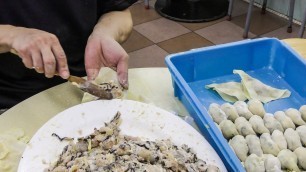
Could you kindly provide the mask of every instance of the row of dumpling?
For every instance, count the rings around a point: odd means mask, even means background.
[[[303,169],[306,170],[306,148],[302,147],[299,147],[292,151],[289,149],[284,149],[280,150],[278,147],[278,144],[275,143],[268,133],[264,133],[259,138],[255,135],[249,135],[244,138],[243,136],[237,135],[231,139],[229,143],[232,148],[238,157],[242,162],[247,172],[279,172],[284,170],[299,172]],[[278,131],[277,129],[273,132]]]
[[[256,135],[257,134],[259,135],[264,133],[268,133],[272,134],[274,130],[278,130],[284,133],[289,127],[295,130],[298,126],[306,125],[306,105],[301,106],[300,110],[290,108],[284,112],[282,111],[278,111],[273,114],[266,113],[263,106],[261,102],[256,100],[250,100],[247,105],[244,101],[238,101],[233,105],[226,103],[222,104],[221,106],[215,103],[210,104],[209,109],[209,113],[212,118],[214,122],[218,124],[223,134],[226,139],[230,139],[234,136],[238,134],[245,136],[252,134]],[[304,141],[305,143],[306,138],[302,138]]]
[[[241,152],[235,152],[242,162],[246,161],[246,163],[246,167],[250,167],[249,162],[245,160],[249,155],[253,155],[248,158],[254,159],[256,157],[261,158],[262,154],[270,154],[277,156],[283,150],[294,152],[297,148],[302,149],[302,142],[305,147],[306,145],[306,129],[305,121],[302,119],[306,117],[306,106],[301,106],[300,111],[291,108],[284,112],[280,111],[276,112],[274,115],[266,113],[261,102],[254,100],[250,100],[247,105],[245,102],[239,101],[233,105],[226,103],[220,106],[214,103],[209,106],[209,113],[215,122],[219,124],[219,128],[226,139],[234,138],[230,142],[236,138],[250,137],[247,140],[254,140],[256,137],[258,141],[250,142],[247,146],[248,149],[241,150],[239,145],[236,150]],[[306,162],[306,159],[300,158],[298,162]],[[288,169],[287,165],[282,165],[283,169]],[[251,143],[258,143],[257,146],[252,145]],[[295,124],[300,127],[296,128]],[[257,150],[257,152],[251,151],[253,150]],[[260,140],[257,136],[256,135],[260,136]],[[306,167],[304,167],[306,171]]]
[[[255,115],[259,116],[263,118],[267,113],[266,113],[262,103],[260,101],[256,100],[251,100],[246,103],[243,101],[239,101],[235,102],[232,106],[230,103],[225,103],[221,105],[221,106],[215,103],[210,104],[209,109],[209,113],[215,122],[219,124],[224,120],[228,119],[232,121],[233,123],[239,117],[243,117],[247,119],[248,120]],[[294,124],[298,126],[306,124],[306,105],[302,105],[299,110],[292,108],[290,108],[284,112],[282,111],[278,111],[275,113],[275,117],[277,121],[278,121],[283,125],[283,129],[290,128],[295,128]],[[273,116],[272,114],[267,114],[269,115]],[[285,120],[285,122],[281,121]],[[289,119],[290,117],[291,121]]]

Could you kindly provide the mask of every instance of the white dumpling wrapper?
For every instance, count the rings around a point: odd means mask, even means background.
[[[245,95],[244,96],[243,88],[241,84],[242,83],[234,82],[225,82],[227,83],[216,84],[212,84],[204,86],[208,89],[212,89],[218,92],[218,93],[224,100],[229,102],[244,101],[247,99]]]
[[[300,137],[302,143],[306,148],[306,126],[304,125],[302,126],[300,126],[296,128],[296,130],[298,133]]]
[[[22,152],[23,152],[26,146],[26,142],[28,141],[27,136],[24,135],[24,131],[20,129],[14,129],[12,130],[4,132],[6,133],[1,133],[0,136],[0,172],[16,172],[17,170],[18,164],[22,156]]]
[[[261,147],[264,153],[267,154],[273,154],[271,155],[277,156],[280,151],[280,150],[278,146],[272,139],[270,135],[270,134],[267,133],[263,133],[260,137],[260,139]]]
[[[256,135],[249,135],[244,139],[246,139],[248,147],[249,147],[249,154],[255,154],[260,157],[263,155],[263,152],[261,147],[260,140]]]
[[[283,169],[285,169],[291,171],[300,172],[299,167],[298,169],[297,162],[298,160],[296,154],[291,151],[287,149],[283,149],[285,150],[281,150],[277,156],[281,163],[282,170]]]
[[[247,157],[244,164],[247,172],[265,172],[265,168],[263,159],[260,157],[259,157],[255,154],[251,154],[251,155]]]
[[[282,172],[281,168],[281,164],[278,158],[270,154],[267,154],[266,157],[265,162],[264,160],[265,168],[266,172]]]
[[[233,72],[234,74],[238,74],[240,76],[242,80],[241,81],[245,94],[245,96],[249,99],[255,99],[259,100],[264,103],[267,103],[271,101],[283,98],[289,97],[291,94],[291,92],[289,90],[285,89],[280,89],[274,88],[265,84],[258,80],[254,78],[253,78],[243,71],[241,70],[234,70]]]
[[[298,161],[298,165],[304,169],[305,171],[306,169],[306,148],[302,147],[297,147],[299,148],[295,149],[294,153],[296,154]]]
[[[243,162],[246,160],[248,152],[249,152],[249,147],[248,149],[247,143],[244,137],[240,135],[236,135],[236,136],[232,138],[229,142],[229,144],[233,149],[235,153],[242,163]]]
[[[300,137],[297,131],[293,130],[292,128],[288,128],[284,133],[284,136],[287,142],[288,150],[289,148],[292,152],[293,151],[297,148],[302,146],[301,142]]]

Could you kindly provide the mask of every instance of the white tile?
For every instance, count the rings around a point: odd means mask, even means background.
[[[165,58],[168,54],[167,52],[158,46],[157,45],[153,45],[148,47],[132,52],[129,53],[130,58],[129,63],[129,67],[132,68],[154,67],[165,67]]]
[[[243,36],[242,38],[243,32],[243,28],[240,27],[228,21],[224,21],[214,25],[195,31],[196,33],[215,44],[220,44],[237,41],[242,40],[243,40]],[[253,33],[249,32],[249,37],[251,38],[256,36]]]
[[[181,35],[187,33],[191,31],[189,30],[176,22],[163,18],[159,18],[161,19],[154,20],[149,22],[143,23],[139,25],[134,26],[134,29],[155,43],[161,42],[167,40]]]

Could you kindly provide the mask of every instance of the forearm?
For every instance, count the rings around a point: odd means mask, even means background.
[[[13,30],[12,32],[12,30],[16,27],[9,25],[0,25],[0,53],[2,53],[9,52],[11,48],[11,40]]]
[[[115,11],[107,13],[101,16],[99,20],[94,29],[93,34],[96,34],[102,36],[110,36],[120,43],[124,42],[128,37],[131,32],[133,24],[130,12],[127,8],[126,10],[122,11]]]

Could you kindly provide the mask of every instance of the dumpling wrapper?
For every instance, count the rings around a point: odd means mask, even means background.
[[[232,102],[240,101],[244,101],[248,98],[244,95],[242,84],[241,86],[241,83],[235,82],[226,82],[228,83],[214,84],[206,85],[205,87],[208,89],[212,89],[218,92],[218,93],[225,101]]]
[[[19,162],[22,156],[22,154],[26,146],[26,143],[29,141],[27,136],[24,135],[24,131],[20,129],[12,129],[14,130],[7,131],[4,133],[0,133],[0,172],[16,172],[18,167]]]
[[[256,99],[264,103],[267,103],[271,101],[283,98],[289,97],[291,94],[291,92],[289,90],[285,89],[277,89],[267,85],[256,79],[250,76],[243,71],[241,70],[234,70],[233,72],[234,74],[238,74],[240,76],[242,80],[241,81],[245,95],[248,99]]]

